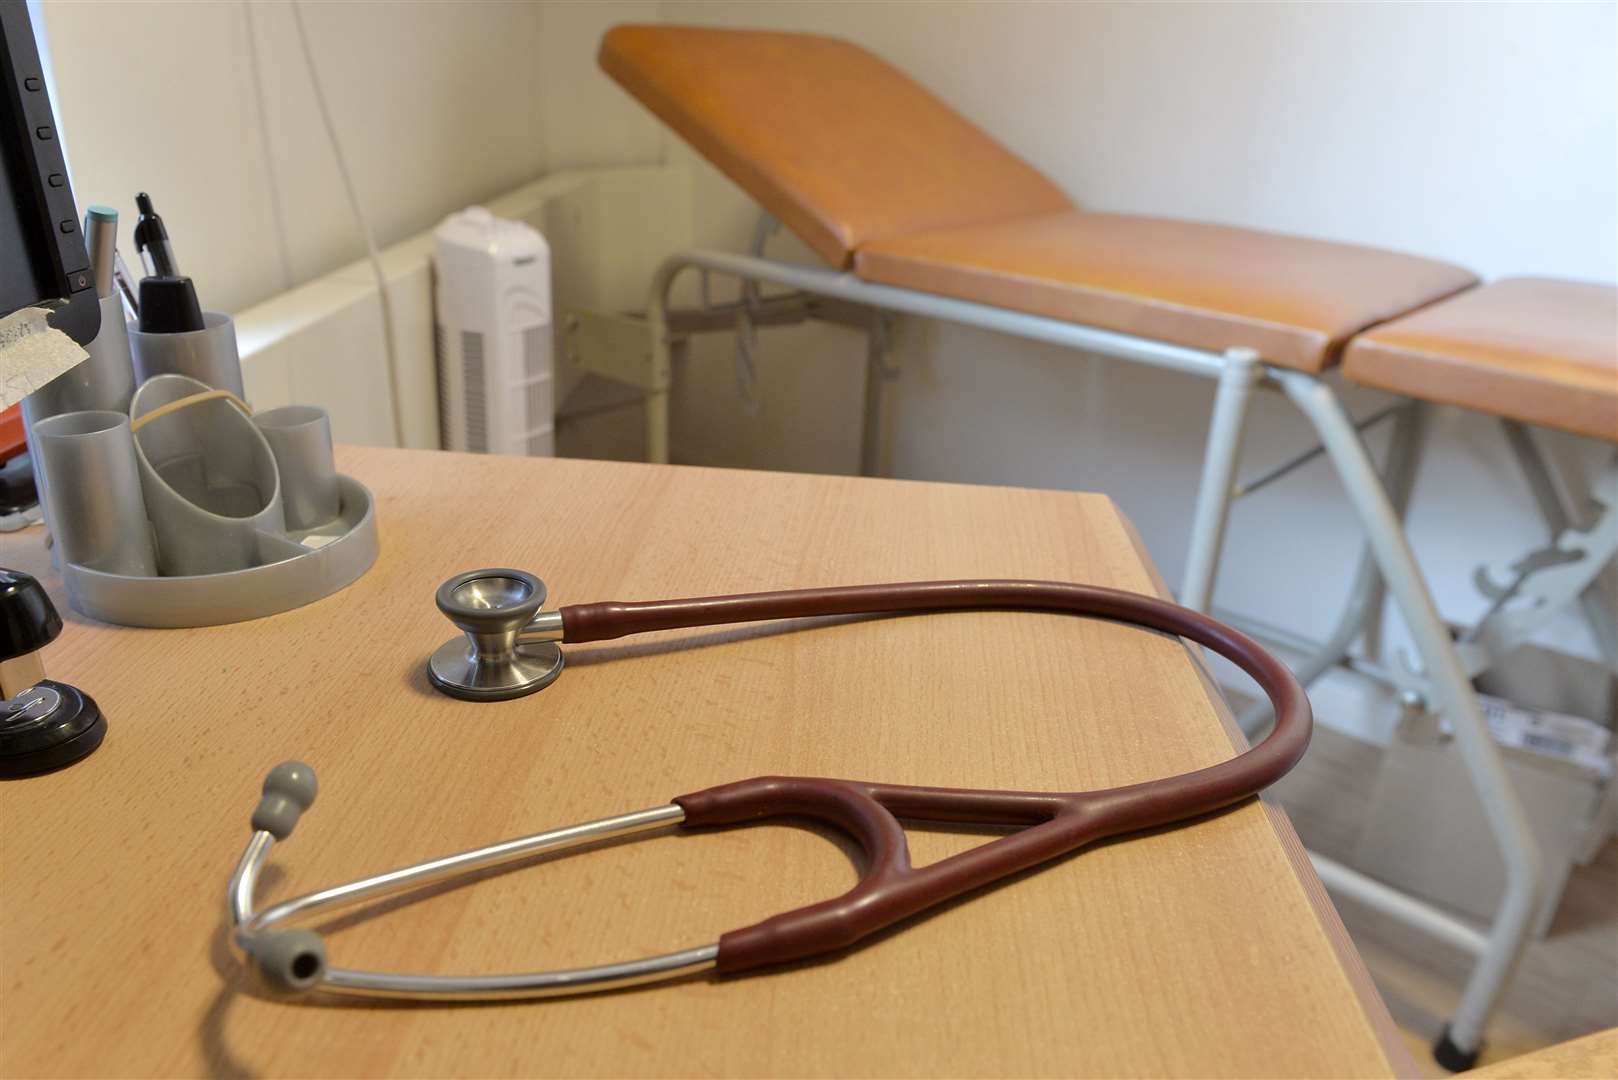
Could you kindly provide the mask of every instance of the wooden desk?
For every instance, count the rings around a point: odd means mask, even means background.
[[[48,671],[93,693],[110,719],[107,743],[89,760],[56,775],[0,784],[0,1070],[9,1075],[925,1075],[1369,1076],[1411,1071],[1384,1011],[1283,816],[1256,803],[1186,827],[1091,850],[947,908],[828,963],[571,1000],[460,1007],[288,1004],[262,998],[228,953],[222,929],[225,889],[265,770],[291,756],[317,768],[322,794],[291,840],[274,853],[260,897],[273,898],[509,836],[661,803],[682,792],[763,773],[848,776],[908,783],[1059,789],[1115,785],[1207,765],[1231,754],[1230,725],[1183,642],[1094,620],[998,612],[680,634],[571,649],[568,672],[540,695],[505,704],[463,704],[428,688],[422,662],[453,631],[431,602],[435,585],[460,569],[505,564],[539,571],[560,603],[922,578],[1025,576],[1157,589],[1129,527],[1103,496],[905,482],[343,448],[339,463],[378,495],[383,551],[376,567],[340,595],[253,623],[192,630],[135,630],[92,624],[70,611],[34,532],[0,539],[5,563],[40,575],[69,623],[46,657]],[[364,919],[342,915],[327,943],[339,965],[448,972],[539,969],[628,958],[712,941],[722,931],[842,890],[855,879],[847,852],[818,831],[779,825],[654,839],[521,870]],[[917,830],[911,839],[918,864],[983,841],[986,836]]]

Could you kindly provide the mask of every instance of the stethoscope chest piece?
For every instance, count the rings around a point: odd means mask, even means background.
[[[0,779],[45,773],[70,765],[92,753],[103,741],[107,725],[95,700],[75,687],[46,678],[37,654],[62,632],[62,621],[41,584],[29,574],[0,568]]]
[[[9,700],[0,701],[0,778],[18,777],[53,771],[71,764],[90,754],[102,743],[106,730],[106,722],[94,700],[75,687],[45,679]]]
[[[428,662],[428,677],[433,686],[449,696],[469,701],[500,701],[531,694],[547,686],[560,675],[565,663],[560,648],[552,643],[539,643],[514,647],[511,656],[496,663],[482,662],[470,641],[460,638],[447,642],[433,653]]]
[[[548,595],[544,583],[532,574],[508,568],[489,568],[460,574],[443,583],[436,593],[437,606],[464,634],[445,643],[432,654],[427,663],[427,675],[433,687],[450,696],[469,701],[500,701],[532,694],[554,682],[564,667],[564,657],[555,639],[560,637],[560,626],[540,625],[535,618]]]

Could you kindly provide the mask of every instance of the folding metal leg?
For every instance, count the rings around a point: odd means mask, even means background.
[[[881,475],[883,444],[882,427],[884,403],[884,384],[897,373],[889,369],[889,316],[878,310],[872,310],[867,331],[867,347],[860,450],[860,475],[869,477]]]
[[[1506,889],[1484,949],[1464,991],[1459,1006],[1435,1052],[1448,1068],[1466,1064],[1479,1049],[1483,1030],[1522,956],[1539,903],[1540,861],[1537,847],[1471,688],[1401,528],[1395,507],[1382,487],[1363,444],[1332,390],[1313,376],[1277,370],[1272,375],[1295,404],[1314,424],[1367,534],[1369,546],[1425,664],[1434,703],[1449,718],[1465,768],[1481,801],[1486,821],[1500,849],[1506,868]]]
[[[658,464],[669,464],[669,417],[670,411],[669,390],[648,391],[644,397],[647,455],[647,462]]]
[[[1384,485],[1402,527],[1405,521],[1416,478],[1420,469],[1426,441],[1427,421],[1430,410],[1420,403],[1408,402],[1397,413],[1384,468]],[[1375,664],[1383,663],[1383,619],[1387,597],[1386,584],[1378,572],[1374,591],[1368,601],[1366,619],[1360,641],[1363,659]],[[1367,544],[1364,558],[1374,562],[1374,557]]]
[[[650,286],[647,316],[651,338],[653,385],[644,391],[647,461],[656,464],[669,464],[669,389],[672,378],[672,344],[668,321],[668,294],[674,278],[685,265],[671,258],[660,265]]]
[[[1386,587],[1371,546],[1368,542],[1363,548],[1350,592],[1336,626],[1323,645],[1293,671],[1305,688],[1345,658],[1356,640],[1373,637],[1383,611]],[[1382,474],[1382,482],[1395,515],[1403,523],[1413,488],[1425,432],[1425,410],[1413,403],[1398,408]],[[1259,702],[1245,710],[1237,720],[1246,735],[1255,735],[1271,717],[1269,703]]]
[[[1220,374],[1212,415],[1179,603],[1194,610],[1206,611],[1211,601],[1235,481],[1249,400],[1265,371],[1257,353],[1250,349],[1230,349],[1224,355],[1225,365]]]

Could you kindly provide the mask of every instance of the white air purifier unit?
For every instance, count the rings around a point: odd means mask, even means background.
[[[534,456],[554,455],[554,386],[550,254],[543,236],[524,223],[496,218],[485,208],[473,207],[448,216],[435,231],[436,288],[435,335],[441,442],[443,449]]]

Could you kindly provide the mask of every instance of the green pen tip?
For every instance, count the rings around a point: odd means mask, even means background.
[[[118,219],[118,214],[116,210],[104,205],[96,204],[88,207],[87,216],[96,220],[116,223]]]

